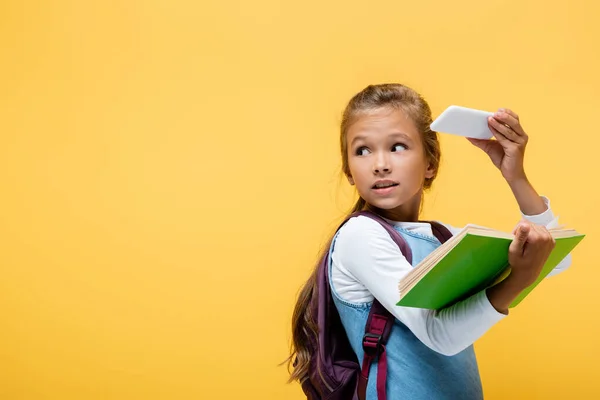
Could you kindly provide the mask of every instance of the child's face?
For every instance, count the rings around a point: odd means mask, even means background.
[[[348,165],[350,172],[349,181],[356,186],[359,194],[370,205],[386,211],[384,217],[400,220],[417,219],[423,185],[425,178],[431,178],[434,174],[425,155],[421,136],[413,122],[403,111],[387,108],[381,108],[361,115],[349,128],[347,132]]]

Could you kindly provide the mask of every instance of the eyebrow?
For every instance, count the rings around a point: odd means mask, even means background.
[[[390,133],[389,137],[394,138],[400,138],[408,141],[412,141],[412,140],[408,134],[401,132],[395,132],[391,134]],[[356,141],[362,140],[364,140],[367,138],[364,136],[359,135],[354,137],[351,143],[351,147]]]

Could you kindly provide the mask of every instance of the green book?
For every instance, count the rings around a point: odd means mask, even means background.
[[[508,233],[472,225],[468,225],[424,259],[408,274],[401,281],[399,285],[400,299],[397,305],[438,310],[449,306],[501,281],[511,272],[508,263],[508,250],[514,236]],[[509,307],[513,308],[520,303],[573,249],[586,236],[571,229],[554,229],[549,230],[556,242],[556,245],[544,266],[537,280],[520,294]]]

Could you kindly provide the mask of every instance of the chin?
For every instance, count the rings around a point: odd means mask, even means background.
[[[399,207],[403,204],[403,202],[398,200],[392,199],[377,199],[376,201],[372,201],[366,200],[368,204],[379,209],[386,210],[391,210],[395,209]]]

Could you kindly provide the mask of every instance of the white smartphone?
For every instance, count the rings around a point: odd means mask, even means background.
[[[453,105],[451,105],[436,118],[430,126],[433,131],[480,139],[490,139],[494,136],[488,126],[488,117],[494,113],[485,111]]]

